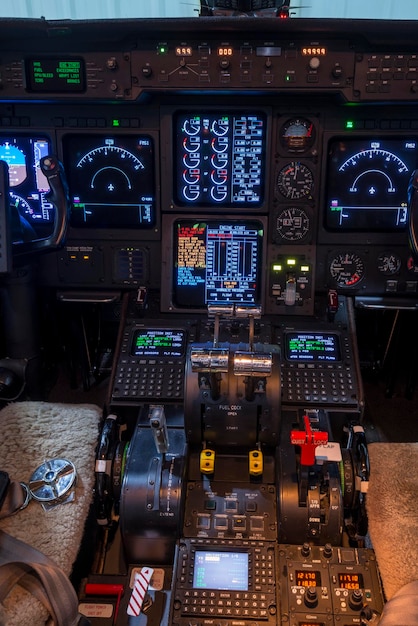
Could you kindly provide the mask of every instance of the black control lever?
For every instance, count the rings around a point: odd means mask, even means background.
[[[69,213],[69,207],[68,190],[62,166],[56,156],[47,156],[40,159],[40,167],[48,182],[50,190],[46,197],[51,201],[55,208],[55,216],[53,229],[51,234],[47,237],[25,242],[19,242],[13,243],[13,256],[29,255],[33,253],[55,249],[61,246],[64,242],[67,228]]]
[[[408,204],[409,212],[408,225],[409,243],[413,257],[416,263],[418,263],[418,170],[415,170],[412,174],[408,188]]]

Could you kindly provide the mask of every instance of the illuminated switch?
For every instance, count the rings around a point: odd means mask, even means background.
[[[197,519],[197,527],[201,529],[207,530],[210,529],[210,519],[209,515],[204,515],[198,514]]]
[[[246,518],[241,516],[234,516],[233,521],[233,529],[237,531],[241,531],[246,529]]]
[[[216,530],[226,530],[228,527],[228,517],[225,515],[216,515],[215,518],[214,522],[214,526]]]
[[[260,517],[256,516],[258,517],[251,517],[250,522],[250,527],[252,531],[263,531],[264,529],[264,517]]]
[[[235,500],[226,499],[224,504],[226,513],[227,512],[237,512],[238,510],[238,502]]]

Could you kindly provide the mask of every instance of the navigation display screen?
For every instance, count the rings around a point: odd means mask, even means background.
[[[418,151],[418,141],[413,138],[398,139],[370,138],[333,139],[329,144],[327,175],[327,194],[324,226],[331,231],[367,231],[371,232],[386,231],[396,232],[404,230],[408,223],[407,192],[409,180],[413,170],[417,167]]]
[[[174,144],[174,193],[175,201],[179,206],[236,207],[260,207],[264,201],[266,158],[266,115],[256,112],[234,113],[222,111],[200,112],[180,112],[175,115]]]
[[[148,329],[136,329],[133,334],[131,348],[131,354],[136,357],[181,357],[184,355],[186,338],[185,331],[181,330],[165,329]]]
[[[248,579],[249,569],[249,554],[244,552],[202,551],[196,551],[193,574],[193,588],[200,589],[230,590],[233,591],[247,591],[249,587]]]
[[[92,134],[74,135],[64,136],[64,155],[72,208],[70,221],[72,226],[100,228],[124,228],[133,227],[151,230],[156,224],[156,191],[154,145],[153,138],[147,135],[104,135]]]
[[[341,354],[339,336],[333,333],[286,332],[285,337],[285,353],[287,361],[292,362],[336,362],[341,361]]]
[[[206,220],[195,219],[175,219],[173,226],[174,243],[173,248],[173,300],[177,307],[203,308],[209,304],[256,304],[260,302],[261,290],[262,252],[264,228],[261,220],[214,219]]]

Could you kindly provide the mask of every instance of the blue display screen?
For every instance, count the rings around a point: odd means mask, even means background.
[[[193,576],[193,588],[200,589],[233,590],[231,591],[244,591],[248,590],[249,557],[248,553],[242,552],[202,551],[196,551]]]

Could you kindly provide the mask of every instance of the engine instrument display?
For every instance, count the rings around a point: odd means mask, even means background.
[[[176,113],[175,118],[174,161],[174,191],[175,201],[179,206],[236,207],[260,207],[264,201],[266,158],[266,116],[262,113],[205,112],[198,113]]]
[[[234,219],[212,219],[205,221],[196,218],[175,220],[173,226],[174,243],[173,248],[173,300],[179,308],[203,308],[210,304],[259,304],[261,295],[262,250],[264,227],[262,221],[253,219],[242,220]]]
[[[50,141],[45,137],[41,136],[20,135],[18,136],[0,135],[0,159],[6,162],[8,166],[11,204],[17,211],[21,219],[27,222],[30,226],[34,227],[38,224],[49,224],[53,222],[55,208],[52,203],[47,200],[46,195],[49,191],[49,186],[47,180],[40,167],[40,159],[51,153]]]
[[[156,197],[154,143],[153,138],[147,135],[126,136],[120,135],[71,135],[64,137],[64,145],[65,161],[72,204],[71,225],[80,227],[117,228],[133,227],[143,229],[152,229],[156,223]]]
[[[411,172],[416,168],[418,149],[418,142],[414,139],[373,139],[332,139],[329,145],[328,158],[328,193],[326,202],[325,227],[332,231],[365,231],[369,232],[388,231],[394,232],[404,230],[408,224],[407,190]]]
[[[331,260],[329,264],[329,270],[332,278],[339,287],[348,288],[357,286],[364,277],[365,273],[365,265],[361,256],[353,252],[343,252],[335,255]]]

